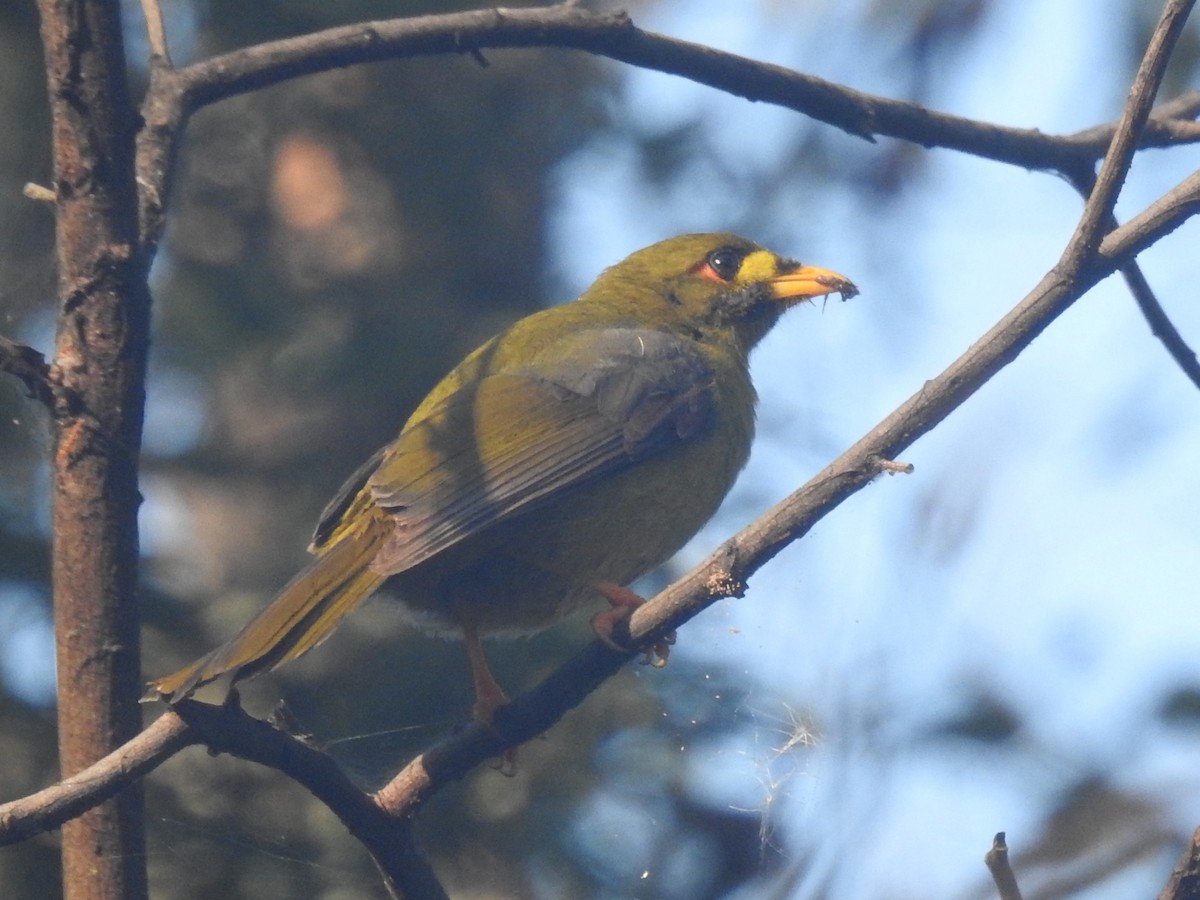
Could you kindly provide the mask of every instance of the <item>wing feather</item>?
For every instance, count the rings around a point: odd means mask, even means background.
[[[700,435],[712,417],[713,377],[700,355],[685,339],[648,329],[613,328],[577,334],[556,346],[548,361],[535,360],[526,370],[491,375],[461,388],[404,430],[400,437],[379,456],[377,468],[359,484],[393,519],[394,531],[370,564],[373,571],[387,576],[400,573],[500,521],[536,508],[564,491]],[[353,503],[342,497],[338,506],[349,509]]]

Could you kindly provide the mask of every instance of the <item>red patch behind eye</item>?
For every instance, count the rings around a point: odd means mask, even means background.
[[[730,279],[722,276],[712,265],[707,259],[696,264],[690,271],[690,273],[722,285],[726,285],[730,283]]]

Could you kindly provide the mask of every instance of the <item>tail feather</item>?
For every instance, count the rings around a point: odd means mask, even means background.
[[[188,696],[201,686],[229,673],[235,682],[274,668],[305,653],[326,639],[340,622],[382,583],[385,577],[371,570],[370,563],[386,536],[380,527],[368,527],[365,533],[350,535],[330,546],[291,580],[268,606],[253,619],[231,640],[179,671],[150,683],[145,700],[162,698],[172,703]]]

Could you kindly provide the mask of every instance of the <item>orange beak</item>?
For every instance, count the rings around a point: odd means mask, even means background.
[[[789,272],[767,279],[766,283],[770,285],[773,298],[780,300],[805,299],[838,292],[845,301],[859,294],[858,288],[848,278],[830,270],[809,266],[801,266]]]

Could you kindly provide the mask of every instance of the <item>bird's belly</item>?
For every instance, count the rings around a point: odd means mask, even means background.
[[[457,635],[464,620],[472,621],[481,634],[526,634],[546,627],[580,608],[604,603],[595,586],[601,583],[624,585],[662,564],[708,521],[727,492],[745,457],[745,450],[716,437],[686,448],[687,453],[669,453],[647,459],[627,470],[575,488],[525,514],[503,522],[388,580],[386,590],[397,598],[418,626],[433,633]],[[702,471],[706,477],[688,477]]]

